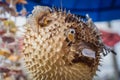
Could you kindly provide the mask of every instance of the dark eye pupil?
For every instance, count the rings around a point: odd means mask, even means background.
[[[72,35],[74,32],[75,31],[71,31]]]

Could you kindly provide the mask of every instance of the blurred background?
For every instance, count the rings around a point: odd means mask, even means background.
[[[99,66],[100,71],[97,71],[97,75],[94,78],[94,80],[120,80],[120,34],[120,0],[68,0],[70,1],[66,0],[0,0],[0,80],[30,80],[28,76],[25,72],[24,68],[22,64],[22,55],[21,51],[22,49],[23,35],[24,29],[23,25],[26,23],[26,19],[29,14],[31,14],[32,10],[33,10],[34,6],[38,5],[45,6],[61,8],[68,10],[66,11],[70,10],[70,12],[76,15],[80,15],[85,16],[87,13],[91,17],[93,21],[99,29],[101,31],[102,35],[103,42],[109,47],[113,49],[114,49],[117,54],[116,56],[112,54],[108,54],[107,56],[103,56],[103,58],[101,62],[101,66]]]

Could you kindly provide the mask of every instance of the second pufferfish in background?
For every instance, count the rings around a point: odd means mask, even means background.
[[[86,21],[83,21],[81,17],[78,17],[73,14],[69,13],[70,12],[66,13],[66,11],[62,11],[61,9],[56,10],[56,8],[50,9],[49,7],[41,6],[36,6],[33,11],[31,15],[29,17],[25,26],[25,30],[26,30],[24,38],[24,46],[23,50],[24,56],[24,60],[26,68],[34,80],[92,80],[93,76],[95,75],[98,68],[101,57],[100,55],[101,53],[105,54],[111,51],[109,50],[111,49],[106,48],[103,43],[101,39],[101,36],[99,31],[88,15],[85,17]]]

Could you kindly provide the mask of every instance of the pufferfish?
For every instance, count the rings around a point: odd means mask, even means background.
[[[111,51],[105,47],[101,39],[101,35],[99,31],[88,15],[84,18],[87,20],[82,19],[82,17],[79,17],[75,15],[65,11],[65,10],[53,8],[52,10],[51,8],[44,6],[36,6],[32,12],[32,14],[28,17],[27,22],[25,26],[25,33],[23,46],[23,50],[25,66],[27,70],[30,74],[32,76],[32,80],[92,80],[93,76],[95,75],[97,70],[100,63],[101,56],[101,53],[105,54]]]

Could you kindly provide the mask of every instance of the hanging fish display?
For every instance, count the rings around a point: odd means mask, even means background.
[[[92,21],[92,20],[87,14],[84,18],[70,13],[71,12],[66,12],[65,10],[53,8],[52,10],[51,8],[44,6],[36,6],[33,11],[31,15],[28,18],[27,22],[25,26],[25,32],[23,46],[24,62],[27,70],[30,74],[32,76],[33,80],[92,80],[93,76],[95,75],[99,65],[100,65],[101,54],[106,55],[112,51],[108,48],[106,48],[101,39],[101,35],[99,31],[95,25]]]

